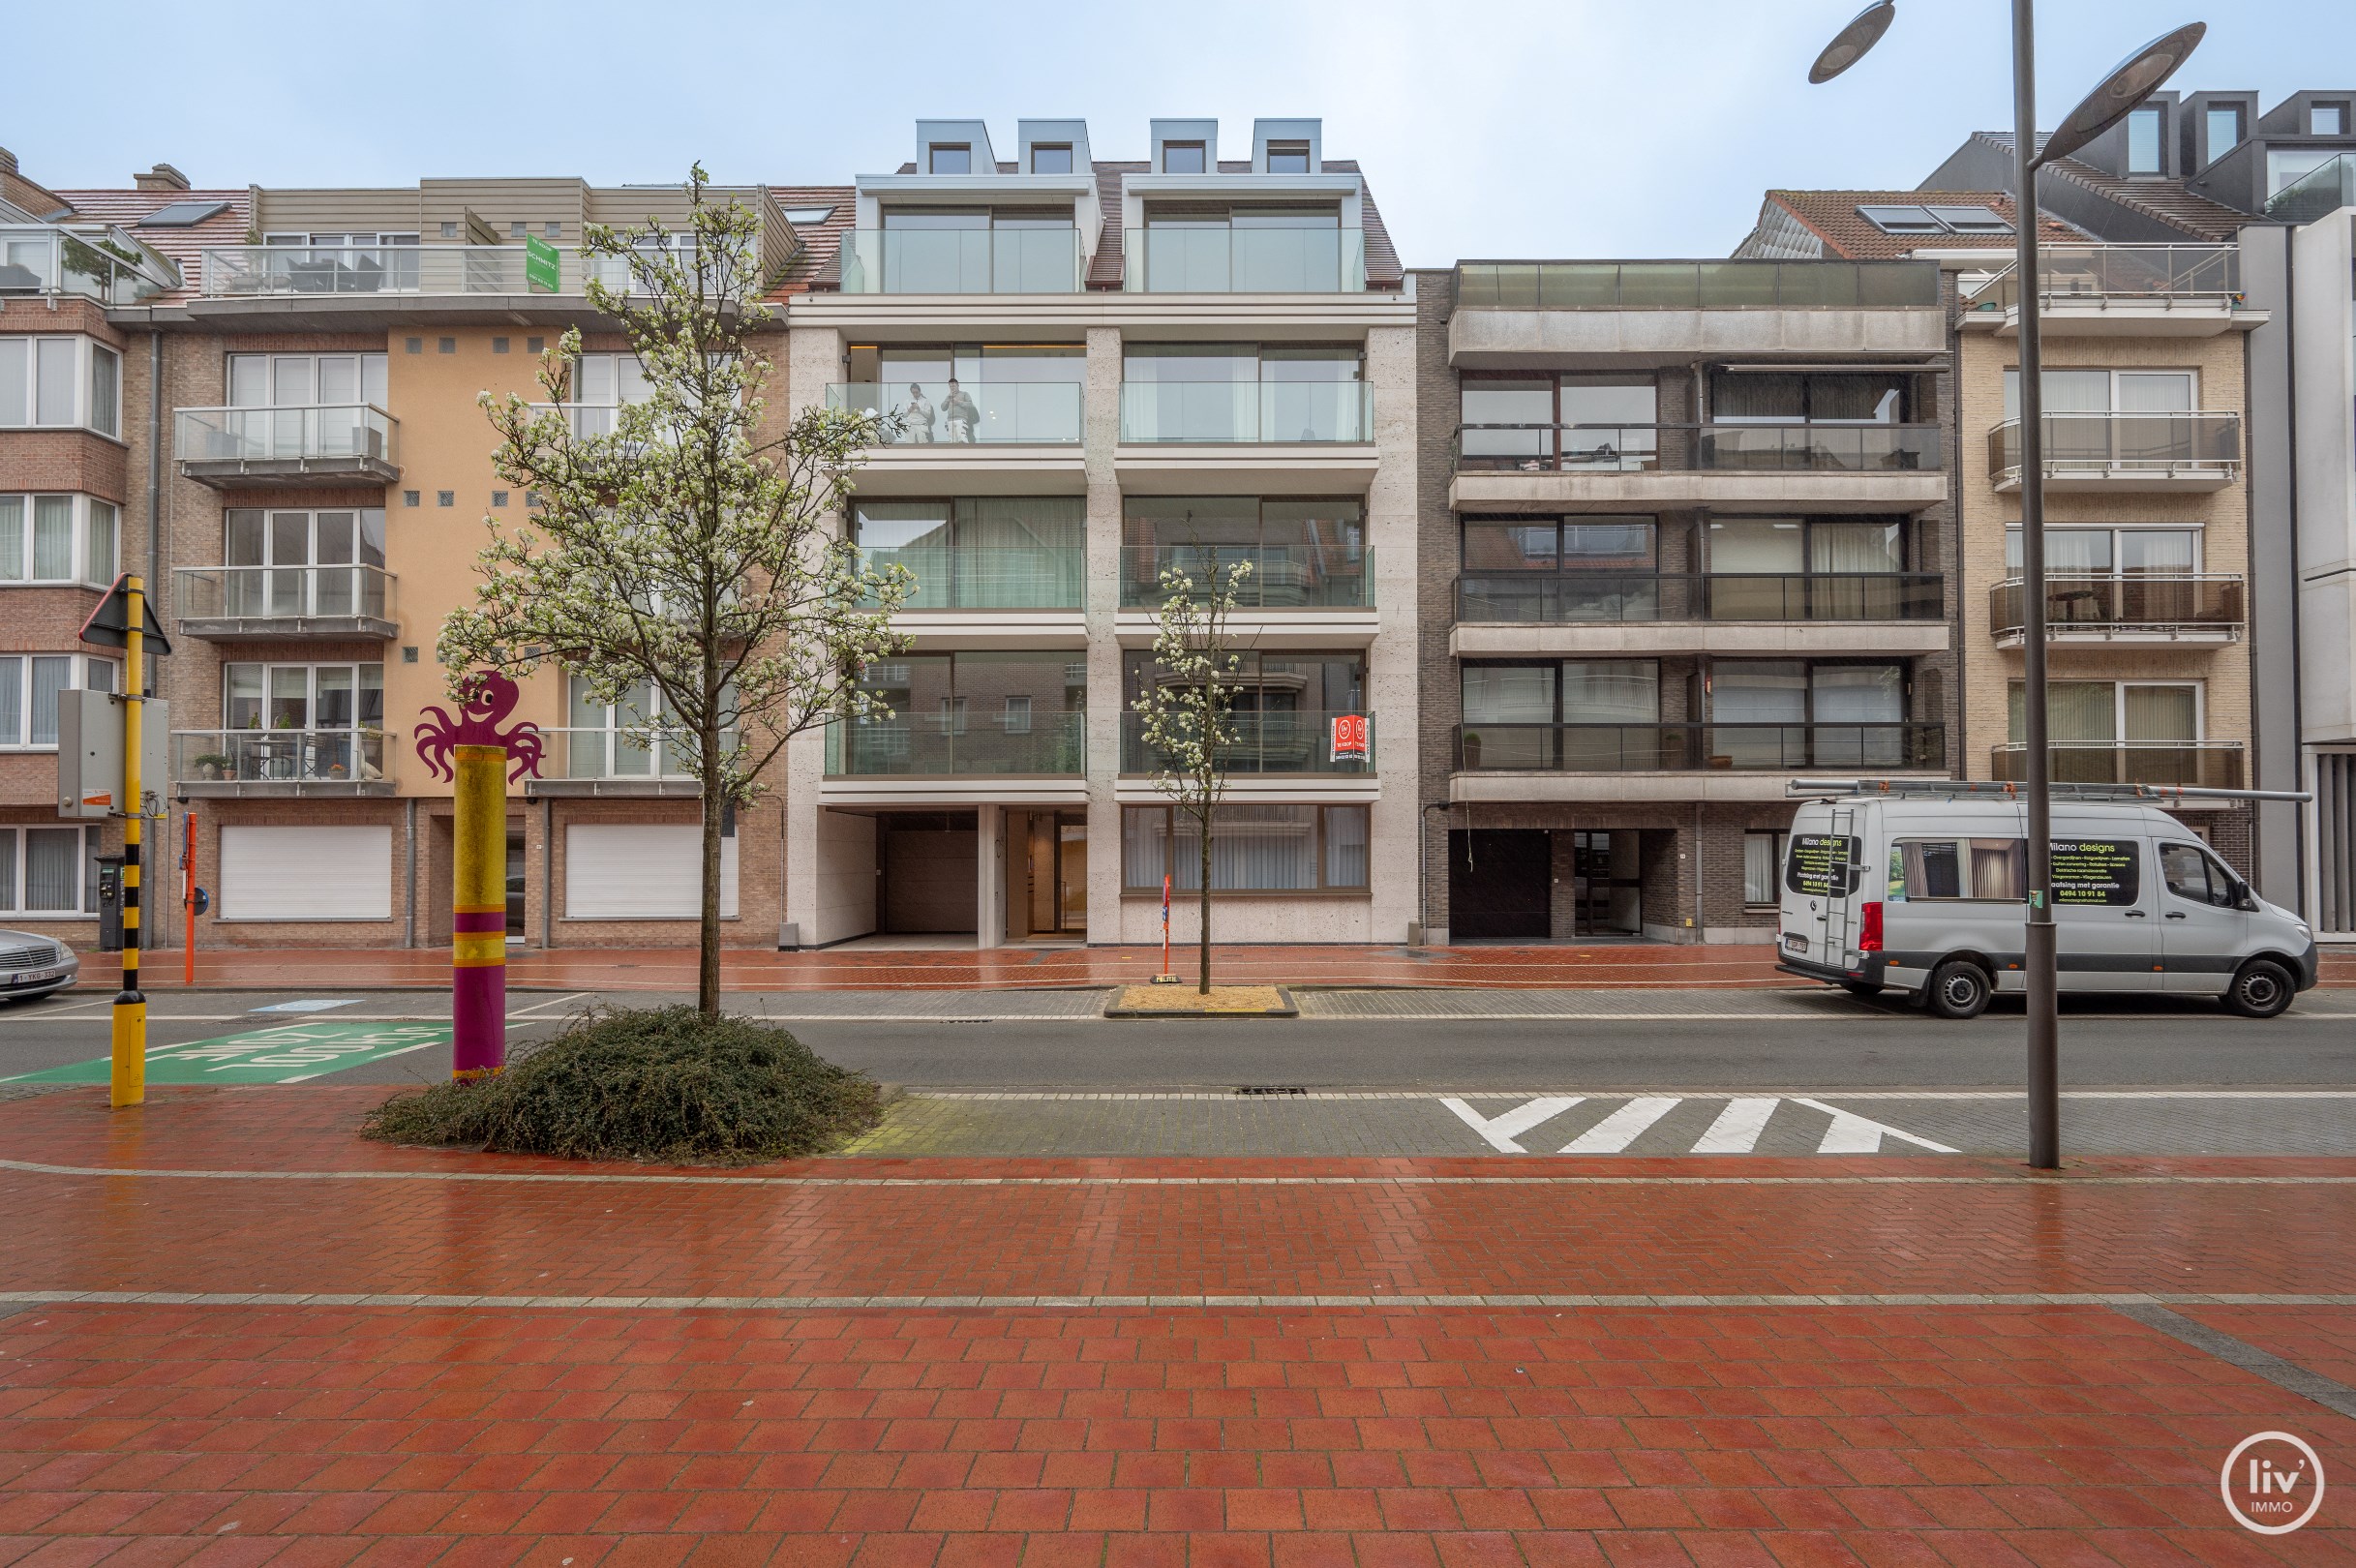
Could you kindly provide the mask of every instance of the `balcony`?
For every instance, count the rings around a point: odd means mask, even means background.
[[[908,384],[832,383],[825,389],[828,408],[876,414],[884,421],[883,445],[897,449],[1012,445],[1077,445],[1082,437],[1083,387],[1069,381],[1015,381],[958,387],[953,393],[947,382]]]
[[[2079,741],[2052,743],[2048,748],[2050,776],[2056,782],[2240,789],[2244,781],[2243,748],[2239,743],[2205,741]],[[1991,748],[1991,779],[2014,783],[2026,779],[2027,747],[2009,743]]]
[[[542,727],[537,730],[545,749],[539,773],[526,782],[529,798],[696,797],[701,788],[688,769],[690,752],[678,733],[651,726],[636,728],[593,727]],[[737,731],[723,731],[723,747],[735,749]]]
[[[2293,226],[2310,224],[2341,208],[2356,205],[2356,155],[2342,154],[2330,160],[2267,199],[2266,217],[2273,222]]]
[[[175,409],[174,438],[181,473],[215,489],[299,488],[325,484],[386,485],[398,481],[398,421],[375,406],[343,405],[298,407],[203,407]]]
[[[914,590],[901,606],[902,611],[1078,611],[1084,608],[1085,552],[1076,548],[965,548],[921,545],[861,548],[861,563],[879,572],[895,565],[906,569],[914,580]]]
[[[1120,439],[1123,443],[1298,444],[1366,443],[1374,440],[1372,385],[1361,382],[1125,382],[1121,390]]]
[[[108,306],[132,306],[179,284],[167,265],[131,236],[116,228],[75,230],[45,224],[0,226],[0,296],[62,294],[81,296]]]
[[[1367,758],[1335,760],[1331,743],[1333,720],[1345,715],[1338,711],[1234,712],[1227,721],[1236,740],[1219,753],[1230,775],[1293,775],[1362,778],[1373,776],[1375,765],[1374,718],[1366,714],[1369,741]],[[1171,759],[1146,739],[1144,715],[1131,710],[1122,712],[1120,771],[1126,775],[1151,775]]]
[[[527,279],[525,245],[441,245],[306,246],[227,246],[204,249],[200,292],[207,299],[310,296],[431,295],[524,295],[538,292]],[[629,269],[622,257],[588,256],[575,247],[556,247],[559,265],[555,295],[582,297],[592,275],[617,290],[630,286]]]
[[[1356,293],[1366,289],[1364,230],[1339,227],[1236,227],[1175,224],[1124,230],[1124,289],[1131,293],[1246,294]]]
[[[172,731],[171,771],[174,790],[188,797],[390,796],[395,788],[384,772],[386,734],[379,729]]]
[[[1456,768],[1461,771],[1638,773],[1716,770],[1786,771],[1821,768],[1870,768],[1917,770],[1945,769],[1945,728],[1934,722],[1897,721],[1870,723],[1459,724],[1456,733]]]
[[[2245,620],[2244,579],[2229,574],[2139,575],[2118,574],[2049,574],[2046,580],[2046,617],[2049,642],[2224,643],[2239,640]],[[2026,601],[2022,580],[2012,578],[1991,587],[1988,603],[1991,628],[1999,646],[2018,646],[2022,639]]]
[[[390,640],[399,634],[394,598],[396,579],[379,566],[354,563],[294,566],[218,566],[178,569],[174,574],[178,629],[199,639],[239,640],[342,637]]]
[[[2239,414],[2228,412],[2055,412],[2043,416],[2046,491],[2191,493],[2218,491],[2237,481],[2241,471]],[[2012,418],[1991,429],[1987,437],[1992,486],[1999,492],[2017,492],[2021,480],[2020,421]]]
[[[1459,578],[1450,646],[1453,655],[1618,653],[1883,652],[1916,654],[1944,651],[1948,645],[1942,576],[1935,573],[1817,574],[1688,574],[1508,571],[1466,574]]]
[[[2042,332],[2055,337],[2211,337],[2229,330],[2250,330],[2269,319],[2267,313],[2246,309],[2240,284],[2238,247],[2204,245],[2046,246],[2040,250],[2039,316]],[[2017,335],[2020,288],[2016,270],[2010,266],[1964,289],[1958,324],[1962,329]]]
[[[1171,596],[1161,586],[1163,572],[1178,572],[1193,580],[1193,598],[1199,602],[1208,596],[1214,578],[1223,586],[1232,567],[1247,564],[1251,569],[1235,587],[1236,610],[1242,612],[1327,609],[1358,610],[1374,604],[1374,555],[1370,549],[1353,553],[1304,546],[1126,546],[1121,549],[1120,607],[1158,609]]]
[[[1030,711],[1017,729],[1011,718],[970,721],[962,726],[942,714],[898,714],[890,718],[836,721],[827,728],[825,769],[828,779],[899,777],[940,778],[1082,775],[1085,756],[1085,713],[1078,710]]]
[[[1799,507],[1821,512],[1883,512],[1919,510],[1947,498],[1941,428],[1935,425],[1713,423],[1631,425],[1459,425],[1451,503],[1466,509],[1635,511],[1721,505]]]
[[[1571,363],[1586,355],[1625,366],[1687,364],[1697,357],[1770,355],[1929,355],[1944,350],[1947,333],[1937,264],[1925,261],[1729,260],[1643,262],[1465,262],[1457,268],[1457,306],[1449,326],[1451,362],[1461,367],[1525,368]]]
[[[1013,294],[1076,293],[1083,285],[1083,262],[1078,230],[1067,226],[1028,228],[910,229],[857,229],[843,235],[839,287],[844,294]]]

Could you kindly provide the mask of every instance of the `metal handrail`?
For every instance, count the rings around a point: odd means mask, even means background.
[[[1158,608],[1171,597],[1161,583],[1164,571],[1179,571],[1193,581],[1193,599],[1207,600],[1214,575],[1223,588],[1231,566],[1247,563],[1251,568],[1233,588],[1238,610],[1362,608],[1374,603],[1374,552],[1368,548],[1314,543],[1291,546],[1194,545],[1123,546],[1120,555],[1120,605],[1124,608]]]
[[[1361,775],[1374,770],[1374,714],[1332,710],[1287,711],[1231,712],[1225,721],[1234,742],[1218,750],[1221,762],[1229,773]],[[1145,738],[1145,715],[1133,710],[1121,713],[1121,773],[1138,775],[1156,772],[1168,759]],[[1368,748],[1366,757],[1335,759],[1330,748],[1335,718],[1364,716],[1367,723]]]
[[[2245,618],[2244,578],[2239,574],[2179,573],[2050,573],[2045,580],[2046,621],[2056,633],[2086,626],[2202,627],[2227,628],[2241,624]],[[2026,620],[2023,578],[2009,578],[1991,586],[1988,600],[1991,626],[1999,634],[2021,631]]]
[[[1632,262],[1531,261],[1466,261],[1457,267],[1458,309],[1718,309],[1932,308],[1939,304],[1939,266],[1936,262],[1906,260],[1853,261],[1738,258]]]
[[[1804,621],[1901,621],[1940,619],[1944,617],[1945,578],[1939,573],[1626,573],[1540,568],[1465,572],[1457,582],[1457,620],[1464,623],[1548,624],[1716,620]]]
[[[2042,246],[2039,267],[2040,303],[2125,299],[2240,304],[2239,251],[2234,245],[2147,245]],[[2017,264],[2009,264],[1976,283],[1960,296],[1965,309],[2009,309],[2018,304]]]
[[[397,465],[399,421],[378,405],[344,404],[292,407],[227,407],[175,408],[174,452],[181,462],[285,461],[345,458]]]
[[[2087,468],[2154,472],[2237,470],[2241,461],[2239,412],[2212,410],[2047,412],[2042,417],[2044,462],[2048,474]],[[1998,483],[2018,476],[2020,421],[2012,417],[1989,429],[1987,439],[1991,474]]]
[[[184,730],[171,731],[171,773],[173,782],[354,783],[382,781],[386,732],[371,725],[347,728]]]
[[[1558,771],[1586,772],[1786,769],[1812,767],[1945,768],[1946,727],[1941,722],[1909,720],[1844,723],[1731,722],[1720,720],[1632,723],[1461,723],[1455,727],[1455,767],[1462,771]]]
[[[396,577],[378,564],[353,562],[256,566],[222,565],[175,569],[176,614],[182,620],[224,619],[254,621],[343,618],[388,620],[393,618]]]
[[[953,713],[910,713],[830,722],[827,729],[825,774],[831,777],[892,776],[1070,775],[1085,772],[1085,710],[1034,709],[1023,711],[1018,723],[1007,713],[969,712],[961,725]]]
[[[1662,468],[1727,471],[1936,471],[1944,468],[1941,427],[1935,424],[1717,421],[1642,424],[1462,423],[1457,427],[1456,465],[1460,471],[1643,471]]]

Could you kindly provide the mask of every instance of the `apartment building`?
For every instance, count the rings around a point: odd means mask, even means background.
[[[1930,260],[1831,257],[1784,260],[1469,262],[1416,278],[1425,466],[1422,489],[1424,765],[1433,778],[1425,836],[1424,918],[1434,941],[1643,936],[1678,941],[1766,941],[1773,929],[1789,780],[1799,774],[1948,774],[1962,694],[1956,646],[1948,284]]]
[[[1324,155],[1318,120],[1256,120],[1247,157],[1223,158],[1215,120],[1153,120],[1144,161],[1098,160],[1083,121],[1023,120],[1005,158],[982,121],[920,121],[910,163],[804,198],[830,205],[815,280],[788,313],[793,406],[870,408],[890,422],[841,526],[870,561],[909,566],[919,588],[897,618],[911,648],[864,675],[890,713],[800,738],[788,755],[785,942],[808,947],[865,937],[998,944],[1157,941],[1167,882],[1175,939],[1192,940],[1200,846],[1152,780],[1158,763],[1133,704],[1165,675],[1150,653],[1164,572],[1208,578],[1248,564],[1235,619],[1246,678],[1227,799],[1211,844],[1220,938],[1246,942],[1402,942],[1411,935],[1417,769],[1414,305],[1358,166]],[[1337,752],[1334,721],[1364,717],[1373,735],[1367,760]]]

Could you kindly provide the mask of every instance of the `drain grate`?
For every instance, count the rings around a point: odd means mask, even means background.
[[[1280,1085],[1260,1084],[1238,1086],[1234,1092],[1237,1096],[1252,1097],[1284,1096],[1305,1096],[1308,1092],[1306,1085]]]

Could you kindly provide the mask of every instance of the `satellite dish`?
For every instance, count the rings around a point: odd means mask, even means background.
[[[2039,166],[2075,153],[2115,125],[2158,89],[2177,71],[2205,36],[2206,23],[2196,21],[2167,33],[2128,56],[2051,134],[2032,163]]]
[[[1894,18],[1895,0],[1876,0],[1845,26],[1818,56],[1809,73],[1809,82],[1821,85],[1840,75],[1870,49],[1888,30]]]

